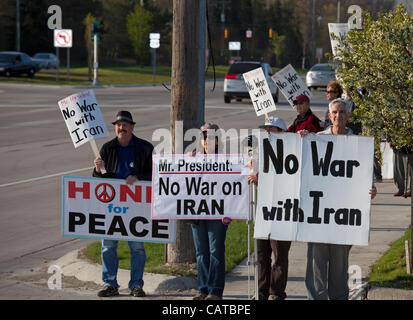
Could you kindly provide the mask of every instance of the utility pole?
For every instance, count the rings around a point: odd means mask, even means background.
[[[183,139],[186,130],[194,128],[199,128],[200,124],[204,122],[204,89],[205,91],[204,76],[199,74],[204,73],[205,59],[205,38],[206,0],[192,1],[194,0],[173,0],[173,7],[172,63],[170,125],[172,136],[172,153],[183,153],[185,146]],[[195,261],[195,253],[192,236],[191,224],[178,220],[176,227],[176,242],[168,245],[166,259],[168,263],[175,264]]]
[[[21,51],[21,47],[20,45],[21,41],[20,26],[20,1],[18,0],[16,0],[16,51],[20,52]]]
[[[315,23],[315,1],[317,0],[313,0],[312,3],[312,18],[311,31],[312,29],[311,36],[312,40],[311,53],[311,65],[314,65],[315,61]]]
[[[340,12],[341,8],[340,10],[341,5],[340,0],[338,0],[337,5],[337,23],[340,23]]]

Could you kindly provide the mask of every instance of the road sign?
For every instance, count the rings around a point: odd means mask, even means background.
[[[230,40],[229,45],[229,50],[236,51],[242,50],[241,49],[241,42],[231,42]]]
[[[152,40],[160,40],[160,33],[150,33],[149,35],[149,39]]]
[[[54,29],[54,46],[57,47],[62,47],[71,48],[72,46],[72,30],[70,29]]]
[[[150,39],[150,47],[155,49],[160,47],[160,41],[155,39]]]
[[[149,34],[150,44],[150,48],[156,49],[160,47],[160,33],[151,33]]]

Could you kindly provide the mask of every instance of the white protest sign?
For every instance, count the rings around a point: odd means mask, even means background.
[[[272,76],[272,79],[287,100],[294,109],[295,109],[293,102],[297,96],[304,94],[310,98],[312,97],[311,91],[306,86],[301,78],[294,69],[291,64],[289,64],[278,72]]]
[[[166,220],[152,221],[150,216],[151,208],[151,182],[139,181],[132,185],[127,185],[123,179],[108,179],[81,177],[72,177],[64,176],[62,180],[63,185],[62,214],[62,235],[71,237],[150,242],[169,243],[175,241],[175,222]]]
[[[57,102],[59,106],[75,148],[80,146],[89,141],[99,138],[105,137],[109,135],[109,133],[107,129],[102,115],[94,94],[93,90],[89,90],[84,92],[73,94]]]
[[[349,30],[349,28],[348,23],[328,23],[329,34],[330,38],[333,55],[336,56],[337,54],[337,50],[340,49],[339,39],[343,41],[346,37]],[[333,37],[333,33],[334,35],[336,37]]]
[[[243,74],[244,80],[247,88],[257,116],[265,115],[272,111],[276,111],[276,106],[273,99],[270,89],[267,82],[263,71],[261,67],[258,68]]]
[[[247,178],[249,172],[248,163],[248,156],[242,155],[201,155],[197,156],[181,155],[154,155],[153,158],[152,219],[220,219],[227,217],[234,219],[248,219],[249,207],[249,190]]]
[[[368,245],[370,218],[370,196],[368,192],[372,185],[373,156],[374,148],[373,138],[369,137],[337,135],[317,135],[311,134],[303,138],[293,132],[269,136],[261,134],[260,141],[258,195],[254,238],[310,242],[356,245]]]

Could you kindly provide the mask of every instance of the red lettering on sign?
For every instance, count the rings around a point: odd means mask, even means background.
[[[83,199],[90,199],[90,183],[88,182],[83,182],[82,187],[76,187],[75,182],[76,181],[69,181],[68,184],[68,194],[69,198],[76,198],[76,194],[77,192],[81,192],[83,195]]]
[[[122,202],[126,202],[127,200],[127,195],[135,202],[142,202],[142,187],[140,186],[135,186],[135,192],[133,192],[131,188],[127,185],[121,185],[120,188],[120,199],[118,199]]]
[[[152,199],[151,197],[152,195],[152,191],[151,193],[152,188],[151,186],[147,186],[146,189],[146,203],[151,203]]]

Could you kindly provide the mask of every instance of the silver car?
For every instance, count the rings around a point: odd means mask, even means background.
[[[50,68],[56,69],[58,65],[58,60],[56,56],[52,53],[37,53],[33,56],[32,60],[33,59],[37,65],[39,69],[52,69]]]
[[[316,89],[319,87],[326,87],[329,82],[336,79],[336,74],[335,70],[338,65],[332,64],[316,64],[307,72],[306,79],[306,84],[309,89]]]
[[[277,87],[271,78],[273,74],[271,66],[267,63],[260,62],[248,61],[243,62],[234,62],[230,67],[228,72],[225,77],[224,84],[224,99],[225,103],[230,103],[231,99],[235,99],[240,102],[243,98],[250,98],[248,90],[246,86],[242,74],[261,67],[262,68],[271,92],[275,103],[279,102],[278,101],[278,89]]]

